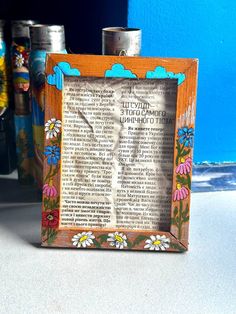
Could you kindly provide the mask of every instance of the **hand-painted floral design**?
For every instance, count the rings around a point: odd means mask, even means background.
[[[173,200],[175,201],[179,201],[184,199],[189,195],[189,191],[188,190],[185,186],[181,186],[180,182],[179,184],[178,182],[176,186],[176,191],[174,193]]]
[[[185,175],[189,173],[190,173],[192,165],[192,160],[190,157],[184,158],[183,156],[180,160],[180,164],[176,167],[176,173],[178,174],[182,174],[180,175],[185,174]]]
[[[47,211],[43,211],[42,214],[42,226],[48,228],[57,228],[59,224],[59,213],[58,209],[54,209],[56,210]]]
[[[193,145],[193,134],[194,136],[193,128],[182,127],[184,128],[179,128],[178,130],[179,142],[180,144],[184,144],[185,147],[192,147]]]
[[[48,165],[57,165],[59,160],[60,160],[60,148],[58,146],[54,145],[50,146],[47,146],[46,145],[44,154],[47,158],[47,161]]]
[[[27,42],[25,42],[25,46],[22,46],[15,44],[12,45],[12,54],[13,60],[12,58],[13,63],[13,67],[16,68],[20,68],[24,66],[28,67],[29,50],[29,46],[28,48],[29,43]]]
[[[0,43],[0,110],[2,106],[3,107],[7,107],[9,105],[8,92],[8,86],[7,73],[7,69],[5,53],[5,45],[2,44],[4,43]]]
[[[110,246],[115,247],[118,249],[122,249],[126,247],[127,247],[127,236],[125,234],[116,232],[114,233],[109,233],[108,235],[107,242],[109,242]]]
[[[48,197],[56,197],[58,194],[56,187],[53,185],[53,181],[54,180],[50,179],[49,183],[44,184],[43,189],[43,194],[44,194]]]
[[[168,238],[164,235],[151,235],[150,238],[145,241],[146,245],[145,244],[144,249],[154,250],[157,251],[161,250],[163,251],[169,248],[170,246],[170,239]]]
[[[16,55],[15,60],[15,65],[17,68],[21,68],[24,64],[24,59],[22,55],[23,54],[18,54],[20,55]]]
[[[73,236],[72,241],[73,245],[79,248],[83,247],[84,248],[93,244],[93,239],[94,241],[95,237],[91,231],[87,232],[85,232],[79,233]]]
[[[57,118],[52,118],[46,122],[45,125],[46,139],[52,139],[53,137],[57,137],[57,136],[60,131],[61,125],[61,121],[56,119]]]

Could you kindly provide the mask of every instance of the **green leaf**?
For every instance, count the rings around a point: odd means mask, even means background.
[[[132,243],[128,240],[126,240],[128,248],[131,249],[132,247]]]
[[[187,176],[187,184],[189,189],[191,189],[191,179],[189,173]]]
[[[171,218],[171,224],[173,225],[177,225],[176,219],[175,218]]]
[[[178,208],[176,206],[174,209],[174,216],[175,218],[178,214]]]
[[[105,243],[103,242],[107,242],[108,235],[107,234],[103,234],[101,235],[100,235],[96,238],[99,239],[100,239],[100,244]]]
[[[185,222],[189,221],[189,216],[186,216],[183,220],[183,222]]]
[[[188,204],[187,204],[185,209],[182,213],[182,218],[186,218],[187,214],[188,214],[189,210]]]
[[[170,243],[170,247],[179,251],[180,252],[182,252],[187,251],[185,250],[187,249],[182,246],[176,243]]]
[[[184,150],[181,154],[181,157],[183,157],[189,154],[191,150],[189,148],[188,150]]]
[[[136,246],[137,245],[141,243],[139,242],[143,242],[141,241],[148,239],[148,237],[144,235],[141,235],[137,236],[137,237],[134,241],[132,247]]]
[[[183,185],[187,184],[186,183],[186,179],[185,178],[180,176],[181,175],[177,175],[176,177],[178,182],[182,184]]]
[[[47,243],[50,245],[53,243],[56,238],[57,232],[58,231],[51,229],[47,229],[49,230],[48,235]]]
[[[44,236],[46,235],[47,229],[45,228],[46,229],[42,229],[41,235]]]
[[[176,158],[176,166],[178,166],[179,155],[177,155]]]
[[[94,245],[98,248],[101,248],[101,246],[99,242],[95,239],[93,239],[93,240]]]
[[[180,149],[180,144],[178,140],[176,140],[176,144],[177,144],[176,148],[178,152],[178,156],[180,152],[181,147]]]

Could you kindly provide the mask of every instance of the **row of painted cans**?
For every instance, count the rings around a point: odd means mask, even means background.
[[[44,117],[45,71],[46,54],[49,52],[62,53],[66,53],[65,46],[65,41],[64,26],[60,25],[43,25],[31,20],[12,21],[12,42],[10,51],[12,70],[12,77],[14,93],[15,133],[17,159],[18,177],[20,182],[24,184],[33,183],[35,179],[39,188],[42,188],[43,177],[43,169]],[[3,80],[4,89],[5,95],[4,102],[0,104],[2,111],[6,111],[10,101],[9,97],[10,93],[6,90],[9,84],[9,74],[6,72],[8,67],[6,58],[4,56],[4,63],[5,76]],[[6,56],[6,47],[3,36],[1,42],[5,50],[3,55]]]
[[[50,52],[57,53],[66,53],[64,25],[43,25],[31,20],[12,21],[12,33],[11,56],[14,95],[15,115],[16,146],[18,165],[18,175],[20,183],[32,183],[35,179],[41,190],[43,183],[43,164],[44,140],[45,76],[45,70],[46,54]],[[141,30],[116,27],[102,29],[102,46],[103,54],[112,55],[120,55],[135,56],[140,54],[141,40]],[[6,108],[9,102],[8,93],[9,80],[4,77],[2,91],[0,91],[0,107]],[[6,51],[3,35],[1,39],[2,49],[5,57]],[[5,74],[7,67],[6,62],[3,64]]]

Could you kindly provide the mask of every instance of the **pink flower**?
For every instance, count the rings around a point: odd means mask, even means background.
[[[53,182],[51,179],[48,184],[46,184],[48,183],[44,184],[43,189],[43,194],[44,194],[48,197],[56,197],[58,193],[57,194],[57,190],[55,186],[53,186]]]
[[[189,157],[185,159],[183,158],[181,158],[180,161],[181,163],[177,166],[176,171],[177,175],[178,173],[182,174],[180,175],[190,173],[192,165],[192,159]]]
[[[187,188],[178,183],[176,187],[177,188],[175,192],[174,193],[173,200],[176,201],[182,200],[186,198],[188,196],[189,192]]]

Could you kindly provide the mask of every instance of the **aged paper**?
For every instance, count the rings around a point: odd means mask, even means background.
[[[63,113],[61,184],[61,203],[60,226],[64,228],[69,227],[110,228],[168,230],[170,225],[170,215],[172,180],[177,83],[176,80],[146,80],[90,78],[79,78],[65,77],[64,88]]]

